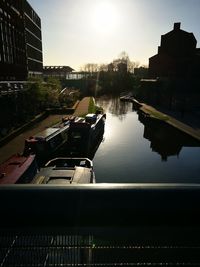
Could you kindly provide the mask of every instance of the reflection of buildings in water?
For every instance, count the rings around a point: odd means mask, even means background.
[[[162,126],[157,125],[158,127],[150,125],[145,125],[144,132],[144,138],[148,139],[151,143],[150,145],[151,149],[161,155],[161,157],[163,161],[167,161],[167,158],[170,156],[176,155],[178,156],[182,148],[182,143],[175,139],[177,138],[173,138],[173,135],[165,129],[165,127],[162,128]]]
[[[153,120],[144,116],[141,114],[139,114],[139,121],[141,121],[144,125],[144,138],[148,139],[151,143],[150,145],[151,149],[161,155],[161,157],[163,161],[167,161],[167,157],[176,155],[178,156],[183,146],[193,147],[198,146],[199,146],[199,143],[190,137],[183,133],[182,133],[177,129],[169,125],[162,121],[157,120]]]

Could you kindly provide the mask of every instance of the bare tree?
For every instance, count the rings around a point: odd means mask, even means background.
[[[107,72],[108,70],[108,65],[106,64],[100,64],[99,67],[99,71],[103,71]]]
[[[134,73],[134,69],[139,67],[140,65],[141,64],[137,61],[129,61],[128,66],[128,68],[129,72]]]
[[[130,60],[128,55],[126,51],[122,51],[119,55],[119,59],[121,62],[122,63],[128,63]]]
[[[117,59],[113,60],[112,64],[114,65],[114,71],[117,71],[118,69],[118,65],[122,63],[122,64],[126,64],[127,66],[128,73],[129,72],[133,73],[134,72],[134,68],[136,68],[140,66],[140,63],[137,61],[131,61],[127,53],[128,52],[122,51],[119,55],[119,57]]]
[[[99,65],[95,63],[89,63],[85,64],[85,65],[81,67],[81,71],[92,73],[95,73],[99,71]]]
[[[119,55],[117,59],[115,59],[109,64],[104,64],[88,63],[84,65],[81,67],[81,71],[85,72],[94,73],[101,71],[118,71],[118,68],[119,64],[126,64],[127,66],[127,70],[132,73],[134,72],[134,68],[136,68],[140,66],[140,63],[137,61],[131,61],[126,51],[122,51]]]

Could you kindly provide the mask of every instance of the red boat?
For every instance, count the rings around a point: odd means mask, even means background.
[[[0,165],[0,184],[6,184],[29,183],[31,182],[38,171],[37,163],[36,162],[35,155],[21,156],[23,155],[15,154],[17,155],[12,155],[11,157],[1,164]]]

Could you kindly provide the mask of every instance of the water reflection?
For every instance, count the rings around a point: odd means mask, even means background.
[[[131,109],[130,103],[126,102],[124,102],[120,101],[119,97],[109,98],[111,97],[103,97],[98,100],[98,105],[104,108],[104,111],[107,112],[112,113],[110,114],[116,115],[119,119],[120,120],[124,120],[126,116],[126,115]]]
[[[141,117],[133,108],[132,103],[128,103],[122,102],[118,99],[104,99],[97,101],[98,105],[103,107],[107,115],[105,127],[105,140],[101,143],[94,157],[94,164],[97,182],[129,183],[140,183],[144,182],[151,183],[164,182],[162,183],[173,182],[177,183],[188,182],[200,182],[199,174],[200,170],[200,147],[198,142],[184,134],[162,122],[152,122]]]
[[[184,134],[177,129],[169,125],[162,121],[156,120],[152,120],[148,118],[147,118],[140,112],[138,112],[138,120],[144,124],[144,132],[143,137],[149,140],[150,142],[150,146],[152,150],[153,151],[158,153],[163,161],[167,161],[168,157],[176,155],[177,156],[179,155],[182,148],[183,147],[192,147],[199,146],[199,143],[193,139]]]

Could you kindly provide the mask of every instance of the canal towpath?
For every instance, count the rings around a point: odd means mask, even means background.
[[[73,115],[76,116],[80,116],[84,114],[88,113],[88,110],[90,102],[91,97],[84,97],[78,104],[75,110]]]
[[[33,136],[49,127],[50,127],[61,121],[63,117],[68,115],[70,114],[64,114],[60,115],[49,115],[48,117],[41,121],[36,123],[28,129],[24,131],[15,137],[10,141],[1,147],[0,148],[0,163],[1,163],[7,159],[12,155],[17,153],[21,153],[23,152],[25,139],[30,138],[28,137]],[[78,116],[80,116],[87,113],[88,111],[90,101],[90,97],[85,97],[75,105],[75,110],[73,115]]]

